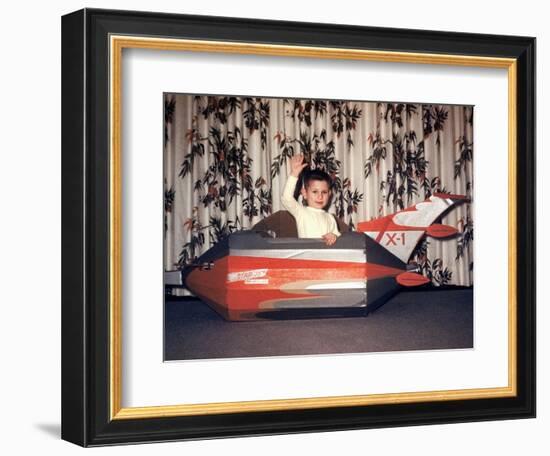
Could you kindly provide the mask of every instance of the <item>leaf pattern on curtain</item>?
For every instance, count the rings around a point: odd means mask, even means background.
[[[303,154],[312,167],[325,170],[332,178],[333,199],[329,211],[344,221],[353,229],[359,221],[372,219],[389,214],[426,199],[434,192],[465,194],[471,199],[473,195],[473,107],[468,106],[245,97],[165,94],[165,150],[165,269],[182,268],[230,232],[249,228],[266,216],[281,209],[280,196],[287,177],[287,160],[296,153]],[[440,222],[458,227],[459,235],[450,240],[424,239],[410,258],[435,285],[451,284],[469,286],[473,284],[473,201],[458,207],[444,216]]]

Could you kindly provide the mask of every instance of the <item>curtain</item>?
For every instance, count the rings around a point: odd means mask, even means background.
[[[457,227],[459,233],[455,238],[440,240],[428,237],[420,243],[411,258],[434,285],[473,285],[473,106],[296,99],[286,99],[165,94],[164,142],[165,268],[169,270],[181,268],[208,249],[222,237],[234,231],[249,228],[266,216],[281,209],[280,196],[287,177],[287,161],[293,154],[302,153],[313,166],[327,171],[333,178],[333,199],[329,211],[354,228],[358,222],[387,215],[426,199],[435,191],[466,195],[471,202],[460,205],[444,216],[441,222]]]

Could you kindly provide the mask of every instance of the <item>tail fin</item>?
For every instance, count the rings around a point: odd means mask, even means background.
[[[467,196],[439,193],[435,193],[425,201],[395,213],[370,221],[359,222],[357,229],[375,240],[404,262],[407,263],[414,249],[422,237],[426,234],[435,237],[448,237],[457,233],[456,228],[446,225],[436,224],[432,225],[434,221],[455,204],[468,200]]]

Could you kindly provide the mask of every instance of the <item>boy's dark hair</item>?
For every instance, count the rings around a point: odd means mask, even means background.
[[[302,188],[307,188],[311,181],[323,181],[327,183],[330,190],[332,187],[332,180],[329,174],[319,169],[310,169],[308,166],[301,171],[294,193],[294,197],[297,201]]]

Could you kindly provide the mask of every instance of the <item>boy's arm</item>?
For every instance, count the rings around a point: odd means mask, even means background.
[[[296,219],[302,210],[303,212],[303,208],[294,198],[294,190],[297,184],[298,178],[290,174],[287,179],[281,198],[282,204]]]
[[[307,165],[303,163],[304,157],[301,155],[294,155],[290,160],[291,171],[286,182],[281,199],[283,205],[297,220],[300,213],[304,211],[304,209],[294,198],[294,192],[300,173]]]
[[[323,241],[324,240],[327,245],[331,246],[335,243],[337,239],[341,234],[338,229],[335,217],[331,215],[330,216],[329,229],[328,233],[322,236]]]

